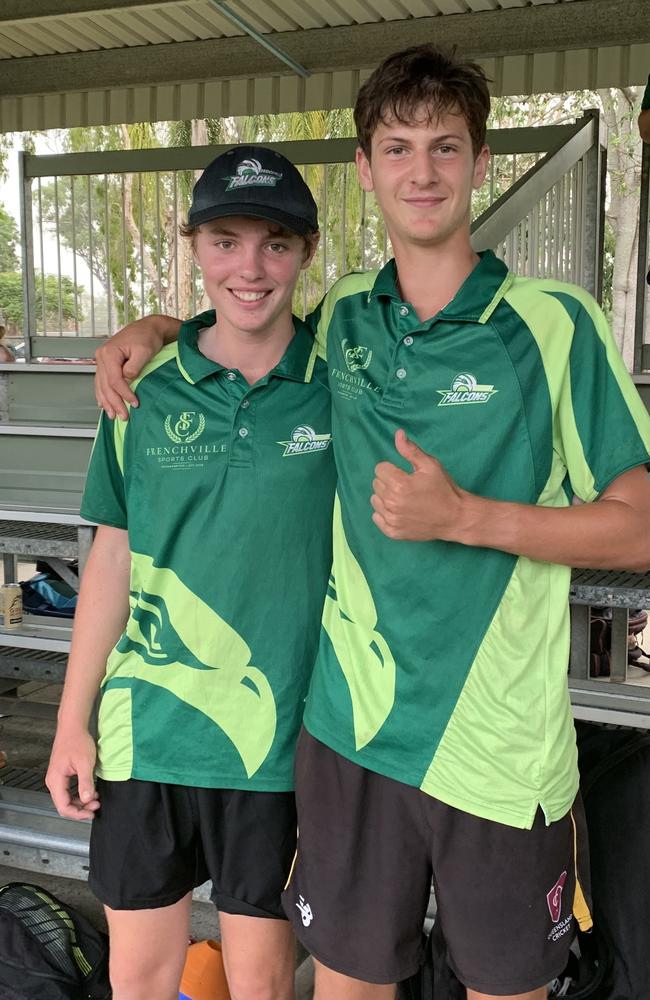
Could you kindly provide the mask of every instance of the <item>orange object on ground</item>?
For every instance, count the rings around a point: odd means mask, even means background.
[[[230,1000],[230,995],[227,984],[220,944],[213,940],[206,940],[189,945],[186,961],[181,981],[179,1000]]]

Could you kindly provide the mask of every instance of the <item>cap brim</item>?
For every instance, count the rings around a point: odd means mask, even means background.
[[[188,221],[191,226],[196,226],[220,218],[237,216],[262,219],[276,223],[290,230],[298,235],[307,236],[316,231],[308,222],[290,214],[275,209],[252,205],[248,203],[234,203],[205,209],[195,213],[189,213]]]

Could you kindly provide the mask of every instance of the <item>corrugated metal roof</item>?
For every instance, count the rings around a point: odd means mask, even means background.
[[[0,131],[83,125],[317,109],[352,105],[359,84],[377,61],[392,50],[427,39],[453,43],[485,65],[496,94],[517,94],[636,84],[644,81],[650,66],[650,21],[647,0],[230,0],[226,6],[267,41],[277,46],[310,74],[304,80],[208,0],[2,0],[0,14]]]

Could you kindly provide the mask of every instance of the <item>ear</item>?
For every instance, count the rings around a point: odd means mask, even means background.
[[[370,161],[364,152],[361,147],[357,147],[355,154],[355,160],[359,179],[362,189],[368,193],[374,190]]]
[[[474,164],[473,181],[473,187],[476,189],[480,188],[485,179],[490,158],[490,151],[488,146],[484,145],[477,156]]]
[[[310,265],[317,250],[320,239],[320,232],[317,231],[305,237],[305,254],[303,262],[301,265],[301,270],[307,269]]]

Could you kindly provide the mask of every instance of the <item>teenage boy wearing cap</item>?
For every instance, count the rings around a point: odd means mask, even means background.
[[[295,849],[293,760],[331,560],[330,526],[335,479],[330,434],[330,403],[324,362],[316,357],[313,336],[291,313],[292,294],[301,271],[309,265],[318,241],[316,204],[297,170],[280,154],[255,146],[233,149],[213,161],[196,184],[186,232],[214,309],[183,323],[178,342],[163,349],[137,380],[140,405],[127,424],[101,416],[81,511],[100,526],[83,579],[47,784],[61,816],[92,819],[89,884],[105,905],[111,940],[111,978],[114,1000],[177,1000],[188,935],[192,889],[210,877],[220,917],[223,951],[232,1000],[289,1000],[293,997],[294,939],[279,902]],[[101,686],[97,749],[88,729],[92,707]],[[71,777],[78,777],[78,796],[70,790]]]

